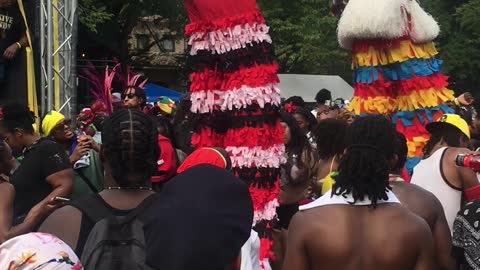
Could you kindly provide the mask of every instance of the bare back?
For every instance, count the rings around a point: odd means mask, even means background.
[[[439,200],[430,192],[416,185],[403,182],[391,182],[391,185],[395,194],[405,207],[406,207],[415,214],[425,220],[429,226],[433,236],[436,262],[439,269],[444,270],[451,269],[455,269],[455,263],[453,257],[451,256],[452,246],[452,238],[442,206]]]
[[[382,204],[375,209],[364,206],[332,205],[318,207],[297,214],[292,221],[288,240],[287,254],[283,270],[325,269],[362,270],[372,269],[381,270],[421,270],[435,269],[433,262],[433,242],[429,227],[424,221],[399,204]]]

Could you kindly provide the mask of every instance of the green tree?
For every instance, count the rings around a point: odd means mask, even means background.
[[[466,91],[475,92],[480,95],[480,91],[476,89],[480,83],[480,79],[477,74],[480,69],[480,18],[478,15],[480,11],[480,0],[460,0],[456,1],[444,0],[424,0],[421,5],[436,18],[441,27],[441,35],[436,41],[440,51],[439,57],[444,61],[444,71],[450,78],[451,83],[450,87],[458,93]]]
[[[133,29],[137,24],[141,17],[155,15],[159,15],[167,19],[169,29],[182,35],[186,17],[183,6],[182,1],[172,0],[140,0],[136,1],[126,0],[80,0],[80,20],[90,38],[100,45],[108,49],[110,53],[118,57],[122,63],[128,63],[132,56],[139,55],[148,51],[153,46],[159,44],[162,39],[167,37],[154,37],[154,41],[142,51],[133,52],[129,50],[128,42]]]
[[[338,20],[330,14],[330,0],[299,0],[295,1],[287,0],[278,0],[274,1],[264,0],[260,0],[259,4],[267,20],[267,24],[271,26],[271,33],[275,46],[277,59],[281,67],[281,72],[308,74],[328,74],[339,75],[348,80],[351,78],[350,62],[351,60],[349,51],[341,49],[338,44],[336,32]]]

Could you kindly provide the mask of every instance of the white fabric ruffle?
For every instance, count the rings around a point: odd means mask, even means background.
[[[341,46],[350,50],[355,39],[394,39],[406,36],[410,36],[415,43],[423,43],[432,41],[439,35],[440,29],[438,24],[433,17],[422,9],[416,0],[350,0],[345,8],[338,25],[338,39]],[[408,15],[410,15],[412,28],[409,29]]]
[[[280,89],[278,88],[278,84],[271,84],[261,87],[253,87],[243,86],[238,89],[224,91],[220,90],[204,91],[196,91],[191,93],[191,98],[192,104],[191,111],[195,113],[208,113],[214,110],[214,109],[224,111],[235,109],[241,109],[253,104],[258,104],[262,109],[267,104],[279,106],[281,103]]]
[[[260,265],[262,270],[272,270],[269,259],[267,258],[264,259],[260,261]]]
[[[233,167],[240,168],[247,167],[280,168],[280,165],[286,163],[285,152],[285,147],[282,143],[281,145],[275,145],[271,147],[265,149],[261,147],[256,147],[252,148],[246,147],[226,147],[226,151],[229,153],[232,163]]]
[[[195,56],[199,50],[206,50],[210,51],[214,54],[222,54],[233,50],[237,50],[253,44],[254,42],[258,43],[263,42],[273,43],[269,33],[269,27],[264,24],[247,24],[243,25],[237,25],[232,28],[205,33],[201,32],[194,33],[190,38],[189,43],[191,46],[190,54]]]
[[[266,204],[264,209],[260,211],[254,211],[254,215],[253,226],[254,226],[259,222],[263,220],[273,220],[276,216],[276,208],[280,206],[280,205],[277,199],[274,199]]]

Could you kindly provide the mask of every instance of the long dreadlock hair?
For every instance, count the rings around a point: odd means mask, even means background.
[[[435,125],[430,128],[429,131],[432,134],[430,139],[424,148],[423,151],[424,156],[429,156],[436,145],[443,140],[449,147],[459,147],[461,142],[461,138],[464,137],[466,141],[468,139],[466,137],[459,129],[452,125],[447,123],[435,123]]]
[[[110,117],[104,121],[104,129],[102,136],[104,156],[111,168],[113,177],[120,187],[137,187],[144,186],[149,183],[150,178],[157,169],[157,162],[160,151],[157,141],[158,133],[155,125],[151,118],[140,111],[130,109],[126,109],[113,113]]]
[[[351,126],[347,136],[347,150],[340,163],[339,168],[339,175],[335,178],[336,182],[333,187],[332,194],[337,195],[351,194],[355,202],[363,200],[368,197],[372,202],[371,206],[375,208],[379,199],[388,200],[387,191],[392,188],[389,185],[389,180],[390,162],[394,156],[394,146],[392,142],[395,139],[396,131],[391,123],[384,116],[370,116],[357,119]]]

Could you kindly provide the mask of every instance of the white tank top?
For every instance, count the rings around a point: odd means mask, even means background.
[[[462,196],[462,191],[453,186],[448,182],[443,173],[442,162],[447,147],[436,150],[429,158],[423,160],[415,167],[411,181],[412,184],[415,184],[433,193],[440,201],[443,207],[450,230],[453,234],[453,224],[456,216],[460,208]]]

